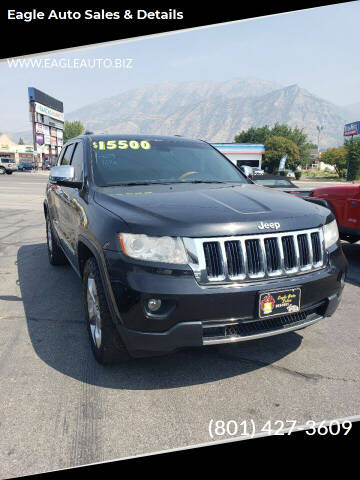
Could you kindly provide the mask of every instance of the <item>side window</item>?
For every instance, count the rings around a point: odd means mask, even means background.
[[[61,165],[69,165],[71,161],[72,154],[75,146],[75,144],[72,144],[68,146],[67,147],[61,161]]]
[[[63,148],[62,147],[59,158],[57,162],[58,167],[60,165],[61,165],[64,154],[67,147]]]
[[[76,144],[76,146],[72,159],[71,164],[74,168],[75,173],[74,180],[77,181],[81,181],[83,176],[83,144],[84,143],[80,142]]]

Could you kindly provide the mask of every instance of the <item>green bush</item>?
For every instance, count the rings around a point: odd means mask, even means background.
[[[348,169],[348,176],[347,180],[356,180],[360,179],[360,137],[356,137],[349,140],[345,142],[345,147],[347,151],[347,159],[349,168]]]

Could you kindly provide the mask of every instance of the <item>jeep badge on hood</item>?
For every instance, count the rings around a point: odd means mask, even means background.
[[[280,223],[278,222],[274,222],[268,223],[260,222],[258,225],[258,229],[262,230],[267,229],[273,229],[278,230],[280,227]]]

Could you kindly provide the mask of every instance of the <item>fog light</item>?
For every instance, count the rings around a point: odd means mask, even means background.
[[[152,299],[148,300],[147,304],[149,311],[154,312],[158,311],[160,308],[162,304],[162,301],[159,299]]]

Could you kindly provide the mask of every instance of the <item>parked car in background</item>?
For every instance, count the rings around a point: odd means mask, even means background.
[[[316,188],[312,190],[306,200],[329,208],[335,215],[338,225],[341,239],[354,243],[360,240],[360,184],[347,184]]]
[[[307,196],[312,192],[309,189],[305,190],[301,190],[298,186],[293,183],[289,177],[282,176],[278,175],[266,174],[257,174],[255,171],[254,174],[251,178],[257,184],[266,187],[275,189],[298,196],[303,197]]]
[[[30,171],[34,170],[35,166],[34,167],[34,162],[20,162],[18,166],[18,170],[21,171]]]
[[[294,190],[299,188],[294,184],[293,184],[289,178],[283,176],[277,175],[267,174],[265,173],[261,174],[255,171],[253,173],[252,179],[256,184],[267,187],[279,189],[285,191],[290,189]]]
[[[6,158],[0,158],[0,175],[8,174],[12,174],[15,170],[16,172],[18,168],[14,159],[4,157]]]

